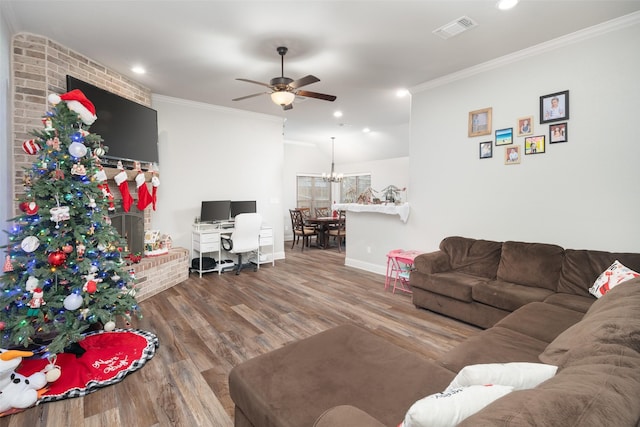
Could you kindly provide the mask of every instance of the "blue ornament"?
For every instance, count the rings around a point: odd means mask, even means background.
[[[71,140],[74,142],[80,142],[80,143],[84,141],[84,139],[83,135],[79,132],[76,132],[71,135]]]

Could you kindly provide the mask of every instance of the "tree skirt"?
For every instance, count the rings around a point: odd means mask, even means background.
[[[86,351],[81,357],[68,353],[58,354],[56,363],[61,369],[61,377],[56,381],[47,385],[47,390],[36,403],[48,402],[87,395],[100,388],[120,382],[126,375],[139,369],[149,360],[153,357],[158,346],[158,340],[155,334],[135,329],[117,329],[111,332],[99,331],[86,334],[85,338],[78,343]],[[44,369],[49,362],[45,359],[25,359],[16,371],[21,374],[27,376]]]

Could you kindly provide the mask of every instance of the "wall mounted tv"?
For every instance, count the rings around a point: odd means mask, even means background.
[[[110,159],[136,161],[143,163],[159,163],[158,152],[158,138],[157,111],[82,81],[67,74],[67,90],[80,89],[94,105],[96,109],[97,120],[90,127],[90,132],[100,135],[104,140],[103,144],[108,147],[108,151],[104,157]]]

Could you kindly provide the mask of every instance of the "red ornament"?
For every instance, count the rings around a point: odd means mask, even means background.
[[[20,203],[19,206],[20,210],[24,212],[28,215],[33,215],[37,213],[39,208],[38,206],[34,201],[28,202],[24,202]]]
[[[5,322],[0,322],[0,331],[3,331],[4,330],[6,326]]]
[[[66,260],[67,257],[65,253],[61,251],[56,251],[51,253],[50,253],[47,258],[50,265],[55,266],[59,266],[63,264]]]
[[[67,244],[63,246],[62,249],[65,254],[70,254],[73,250],[73,246],[71,244]]]
[[[24,151],[28,154],[33,155],[37,154],[40,151],[41,147],[36,143],[34,139],[32,139],[24,141],[22,146]]]
[[[86,291],[90,294],[92,294],[96,292],[97,290],[97,282],[93,280],[89,280],[86,284]]]

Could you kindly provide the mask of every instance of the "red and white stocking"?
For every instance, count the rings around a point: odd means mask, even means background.
[[[140,172],[135,178],[137,189],[138,202],[137,203],[137,208],[142,211],[143,210],[152,203],[152,197],[149,191],[145,181],[145,177],[144,173]]]
[[[94,174],[94,178],[98,183],[98,188],[102,191],[103,195],[108,201],[109,205],[108,210],[111,211],[115,210],[114,201],[114,197],[109,188],[107,180],[107,176],[102,166],[100,166],[98,171]]]
[[[154,212],[156,210],[157,194],[157,189],[160,185],[160,181],[158,177],[154,174],[151,181],[152,183],[152,203]]]
[[[122,169],[118,174],[114,176],[114,180],[118,186],[120,192],[122,196],[122,206],[124,211],[129,213],[130,208],[134,201],[134,200],[129,191],[126,172]]]

